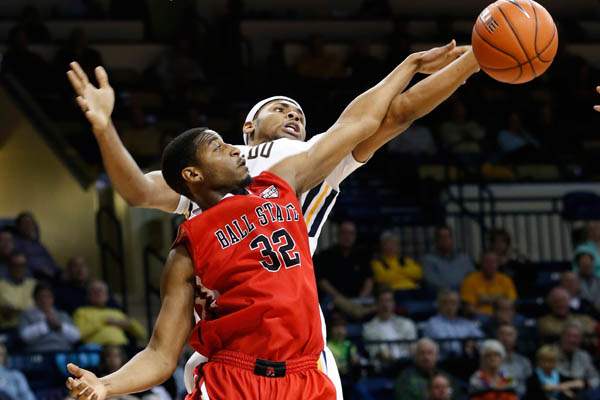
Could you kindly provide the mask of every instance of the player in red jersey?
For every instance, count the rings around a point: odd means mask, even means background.
[[[161,285],[162,304],[149,345],[118,371],[100,379],[70,363],[69,370],[74,376],[66,382],[74,398],[98,399],[146,390],[164,381],[173,373],[183,346],[188,338],[195,350],[208,356],[209,360],[202,368],[190,399],[336,399],[334,385],[317,367],[317,361],[324,344],[318,308],[317,294],[307,230],[297,197],[322,181],[356,145],[377,131],[402,81],[398,67],[380,83],[355,99],[344,111],[338,120],[319,141],[319,145],[285,159],[252,180],[238,149],[223,142],[216,132],[198,128],[187,131],[169,144],[164,152],[162,173],[171,188],[193,200],[203,211],[184,223],[167,261]],[[202,317],[192,332],[192,315],[195,291],[200,291],[196,310]]]

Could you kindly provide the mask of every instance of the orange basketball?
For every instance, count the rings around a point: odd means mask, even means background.
[[[516,84],[528,82],[544,73],[551,64],[556,54],[558,46],[558,34],[556,26],[551,16],[544,7],[532,0],[499,0],[484,9],[477,19],[472,32],[472,45],[474,53],[482,69],[491,77],[502,82]]]

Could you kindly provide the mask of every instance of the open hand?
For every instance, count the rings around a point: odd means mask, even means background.
[[[95,72],[96,78],[100,87],[95,87],[89,80],[86,74],[77,62],[72,62],[70,65],[71,69],[66,73],[73,88],[78,96],[76,99],[79,106],[91,125],[95,133],[100,132],[108,127],[110,123],[115,101],[114,89],[110,86],[107,74],[103,67],[96,67]]]
[[[453,40],[444,46],[434,48],[421,52],[415,53],[418,65],[418,72],[425,74],[432,74],[442,69],[468,51],[472,46],[456,46],[455,40]]]
[[[107,390],[105,386],[95,374],[79,367],[71,363],[67,365],[68,372],[74,377],[69,377],[67,380],[66,385],[69,391],[70,396],[75,399],[90,400],[104,400],[107,396]]]

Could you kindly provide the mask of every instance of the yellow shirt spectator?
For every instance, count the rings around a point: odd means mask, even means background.
[[[20,253],[15,253],[9,257],[8,268],[8,278],[0,280],[0,329],[8,329],[18,326],[21,312],[33,306],[33,293],[36,283],[35,279],[27,278],[27,260],[25,255]]]
[[[407,290],[419,288],[420,282],[423,276],[422,266],[409,257],[384,256],[379,258],[372,260],[371,265],[373,272],[374,280],[378,285],[382,285],[388,287],[393,290]]]
[[[515,300],[517,296],[515,287],[510,277],[500,272],[496,272],[491,279],[485,277],[481,271],[476,271],[466,277],[461,287],[461,297],[463,301],[472,306],[474,312],[491,315],[493,310],[492,304],[499,298],[506,298],[511,300]]]
[[[77,309],[74,314],[74,322],[79,329],[81,334],[81,338],[84,343],[92,343],[102,345],[127,345],[129,342],[126,332],[137,339],[142,340],[146,338],[146,332],[143,326],[138,322],[128,317],[119,309],[104,307],[85,306]]]

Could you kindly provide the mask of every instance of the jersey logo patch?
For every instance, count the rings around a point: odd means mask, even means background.
[[[266,199],[277,198],[279,197],[279,192],[277,188],[273,185],[263,191],[260,195],[261,197]]]

